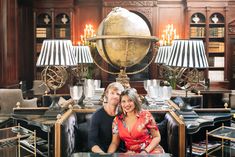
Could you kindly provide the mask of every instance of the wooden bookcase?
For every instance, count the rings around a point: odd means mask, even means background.
[[[72,12],[68,9],[69,10],[57,9],[35,9],[34,12],[34,34],[35,32],[34,39],[34,57],[35,75],[34,73],[35,79],[41,79],[41,71],[44,69],[40,67],[36,67],[36,63],[41,50],[41,48],[42,44],[45,39],[70,39],[71,37],[71,26]]]
[[[227,69],[225,64],[226,58],[226,51],[225,46],[226,48],[225,37],[225,18],[222,12],[213,12],[215,11],[208,12],[198,11],[194,10],[196,11],[190,11],[189,16],[189,37],[190,39],[194,39],[203,40],[204,44],[205,44],[205,48],[208,59],[209,67],[207,71],[206,69],[206,73],[205,76],[211,80],[209,81],[213,84],[225,83],[227,81],[227,77],[225,72]]]

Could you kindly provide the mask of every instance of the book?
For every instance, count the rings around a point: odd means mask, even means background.
[[[192,154],[196,155],[200,155],[198,156],[205,154],[206,152],[206,141],[204,140],[205,141],[195,142],[197,143],[192,143]],[[211,150],[220,146],[221,146],[221,144],[217,142],[209,142],[207,146],[209,151],[210,150]],[[189,148],[188,147],[187,152],[190,152]]]

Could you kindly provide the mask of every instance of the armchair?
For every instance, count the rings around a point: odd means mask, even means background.
[[[20,103],[20,107],[37,107],[37,98],[29,99],[30,100],[23,99],[23,95],[21,89],[0,89],[0,114],[11,114],[13,110],[14,107],[16,107],[16,103],[18,102]]]

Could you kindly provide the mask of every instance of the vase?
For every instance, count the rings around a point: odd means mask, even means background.
[[[197,15],[196,13],[192,19],[194,23],[198,23],[200,20],[200,19]]]
[[[214,14],[214,16],[212,18],[213,23],[217,23],[219,20],[216,14]]]

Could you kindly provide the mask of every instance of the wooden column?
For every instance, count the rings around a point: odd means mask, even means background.
[[[18,22],[17,15],[17,0],[0,0],[0,87],[3,88],[11,88],[15,87],[18,83],[18,35],[17,20]]]

